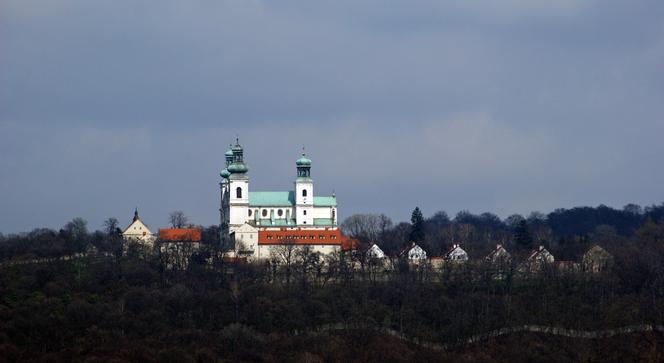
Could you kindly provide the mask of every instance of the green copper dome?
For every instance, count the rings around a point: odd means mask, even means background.
[[[234,158],[234,154],[232,149],[229,149],[229,150],[225,152],[225,166],[227,167],[233,162]]]
[[[220,176],[225,179],[228,179],[231,174],[228,170],[228,169],[224,168],[226,169],[224,169],[220,172]]]
[[[234,162],[226,169],[232,174],[240,173],[244,173],[248,172],[248,168],[247,167],[244,163],[238,162]]]
[[[305,153],[302,153],[302,156],[296,161],[296,165],[299,167],[302,167],[311,166],[312,160],[308,158],[307,158]]]

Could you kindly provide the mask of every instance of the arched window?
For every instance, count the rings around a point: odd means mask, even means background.
[[[262,212],[262,216],[265,217],[266,217],[268,212],[267,209],[263,209]]]
[[[252,210],[250,208],[248,211],[248,215],[250,218],[252,214]]]
[[[307,191],[308,190],[304,189],[302,191],[302,196],[305,197],[307,196]]]
[[[237,187],[236,190],[236,198],[242,198],[242,189],[241,187]]]
[[[279,217],[282,217],[283,215],[283,210],[281,209],[279,209],[277,213]]]

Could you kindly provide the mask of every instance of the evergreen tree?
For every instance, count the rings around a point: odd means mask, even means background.
[[[417,207],[412,211],[411,221],[411,225],[410,240],[420,244],[424,239],[425,235],[424,228],[424,219],[421,210]]]
[[[531,249],[533,246],[533,240],[531,235],[528,229],[527,221],[523,218],[516,226],[513,232],[513,236],[516,246],[522,248],[527,249]]]

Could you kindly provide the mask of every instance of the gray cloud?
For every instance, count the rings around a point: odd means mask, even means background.
[[[19,231],[42,225],[59,226],[75,215],[85,216],[96,228],[106,216],[128,217],[137,203],[155,226],[164,226],[169,210],[182,209],[202,224],[215,223],[218,173],[226,146],[238,133],[247,148],[253,186],[259,189],[291,188],[294,160],[304,144],[316,163],[313,170],[319,193],[337,192],[343,213],[378,210],[404,220],[416,204],[428,214],[442,208],[453,214],[461,208],[505,214],[585,204],[655,203],[664,200],[661,168],[663,117],[664,5],[656,1],[417,1],[408,3],[379,1],[279,2],[249,1],[7,1],[0,4],[0,201],[0,231]]]

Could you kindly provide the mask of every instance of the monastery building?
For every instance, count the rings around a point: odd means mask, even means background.
[[[349,247],[350,241],[340,233],[337,221],[337,203],[336,196],[314,196],[314,182],[311,176],[312,161],[304,153],[296,162],[296,174],[293,190],[287,191],[250,191],[248,168],[244,161],[244,151],[238,140],[225,154],[226,166],[221,172],[221,182],[220,229],[222,245],[232,247],[234,254],[238,257],[246,257],[251,260],[269,258],[274,254],[276,250],[285,246],[310,246],[316,252],[327,254]]]

